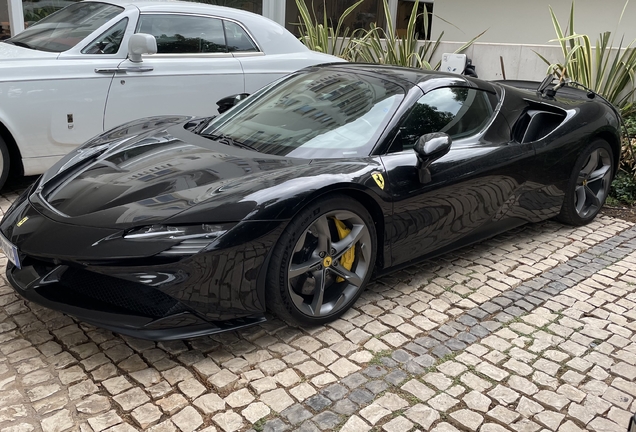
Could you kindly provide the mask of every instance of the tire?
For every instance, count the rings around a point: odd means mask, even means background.
[[[5,142],[0,135],[0,170],[1,168],[0,175],[0,190],[4,185],[8,179],[10,168],[10,156],[8,148]]]
[[[363,292],[372,275],[376,259],[377,245],[375,225],[369,213],[357,200],[341,195],[332,195],[318,200],[303,209],[287,226],[273,250],[268,270],[266,286],[267,309],[283,319],[294,324],[305,326],[320,325],[338,318],[350,308]]]
[[[569,225],[578,226],[584,225],[592,221],[597,215],[608,196],[615,169],[614,156],[611,147],[607,141],[599,139],[591,143],[581,154],[577,159],[568,184],[563,205],[560,214],[556,217],[559,221]]]

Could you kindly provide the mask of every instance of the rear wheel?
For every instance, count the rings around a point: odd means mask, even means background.
[[[10,157],[8,148],[5,141],[0,135],[0,170],[1,168],[0,175],[0,189],[3,187],[8,177],[10,168]]]
[[[267,288],[267,304],[269,309],[283,319],[302,325],[315,325],[332,321],[349,309],[361,294],[371,277],[376,257],[376,233],[373,221],[367,210],[359,202],[343,196],[334,196],[317,201],[300,212],[286,228],[274,249],[268,273]]]
[[[587,224],[595,218],[607,198],[610,188],[614,173],[614,155],[608,142],[599,139],[593,142],[578,158],[571,176],[566,193],[565,200],[558,218],[562,222],[575,226]]]

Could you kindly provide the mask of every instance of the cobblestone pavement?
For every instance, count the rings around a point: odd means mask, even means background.
[[[155,343],[115,335],[21,300],[5,282],[0,283],[0,431],[124,431],[141,429],[155,431],[332,431],[435,431],[528,432],[625,431],[629,415],[636,410],[636,230],[631,223],[604,217],[585,227],[575,229],[551,222],[526,226],[496,238],[377,280],[342,319],[323,327],[299,330],[274,319],[246,330],[185,341]],[[5,210],[16,194],[4,194],[0,206]]]

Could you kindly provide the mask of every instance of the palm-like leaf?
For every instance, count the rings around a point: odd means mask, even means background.
[[[299,27],[301,39],[310,49],[338,56],[347,60],[431,69],[431,59],[439,47],[443,31],[435,42],[429,40],[421,41],[416,38],[417,18],[423,15],[418,13],[419,0],[415,0],[412,11],[408,21],[405,35],[401,38],[396,31],[387,0],[383,1],[386,30],[372,23],[369,30],[359,29],[352,31],[347,27],[343,29],[345,19],[364,1],[360,0],[344,11],[339,20],[335,29],[330,26],[325,12],[321,22],[310,12],[305,0],[296,0],[299,12]],[[481,33],[459,49],[456,53],[463,52],[475,42],[484,33]],[[424,34],[428,34],[428,12],[425,5],[423,16]],[[439,62],[434,68],[439,69]]]
[[[589,36],[585,34],[578,34],[574,31],[575,13],[575,4],[573,0],[571,8],[568,27],[564,31],[554,11],[550,8],[551,17],[557,38],[552,41],[558,41],[561,47],[563,56],[563,63],[551,63],[544,57],[538,54],[541,59],[549,65],[548,71],[556,73],[557,77],[562,80],[569,79],[580,83],[601,95],[617,106],[624,109],[632,106],[634,91],[636,63],[636,50],[633,42],[624,47],[624,41],[621,37],[620,43],[615,48],[613,36],[609,31],[600,34],[593,47]],[[622,19],[629,0],[627,0],[620,18]]]
[[[320,52],[326,53],[343,58],[347,60],[352,60],[352,50],[355,45],[354,41],[357,35],[362,31],[361,29],[352,31],[347,27],[343,28],[345,19],[365,0],[359,0],[345,10],[339,19],[335,29],[331,27],[326,12],[326,8],[323,4],[323,12],[322,22],[319,22],[313,11],[313,2],[312,4],[312,13],[304,0],[296,0],[299,16],[299,21],[298,26],[301,40],[309,49]]]
[[[551,7],[550,11],[557,39],[562,49],[563,57],[563,63],[551,63],[544,57],[538,54],[541,59],[549,65],[549,72],[554,72],[561,80],[570,79],[580,83],[596,92],[621,109],[623,114],[633,113],[634,109],[636,58],[635,40],[624,47],[624,38],[616,46],[611,32],[607,31],[600,34],[593,48],[589,36],[582,34],[577,34],[574,30],[575,12],[575,5],[573,0],[570,14],[568,30],[564,31]],[[623,141],[621,168],[632,176],[636,175],[636,156],[632,140]],[[629,1],[627,0],[623,8],[619,21],[621,21]]]

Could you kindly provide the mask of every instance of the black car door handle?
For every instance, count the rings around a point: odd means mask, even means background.
[[[96,68],[95,71],[97,73],[109,73],[107,74],[116,73],[139,72],[149,72],[154,70],[154,68],[149,66],[137,66],[135,67],[111,68]]]

